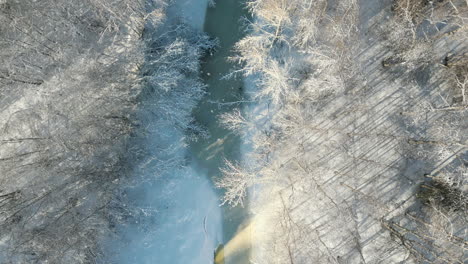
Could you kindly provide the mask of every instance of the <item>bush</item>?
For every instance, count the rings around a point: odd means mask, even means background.
[[[432,179],[429,183],[425,183],[421,185],[419,190],[417,196],[423,203],[432,205],[439,209],[448,211],[452,210],[457,211],[463,211],[468,209],[468,200],[465,194],[458,188],[442,179],[436,178],[430,178]]]

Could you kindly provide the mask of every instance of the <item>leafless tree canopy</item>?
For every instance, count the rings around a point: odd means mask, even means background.
[[[254,246],[252,260],[258,263],[466,263],[467,235],[467,139],[466,63],[468,4],[465,0],[440,1],[406,0],[370,1],[308,1],[254,0],[247,4],[256,18],[247,24],[248,35],[236,45],[241,71],[257,82],[253,97],[259,104],[222,117],[227,126],[241,133],[254,150],[245,160],[246,165],[228,163],[224,178],[219,186],[227,188],[226,200],[235,204],[247,193],[242,187],[251,189],[254,198],[250,205],[261,223],[255,228],[259,244]]]
[[[115,226],[138,216],[139,208],[130,208],[121,192],[122,186],[136,183],[130,173],[135,165],[151,159],[148,155],[156,151],[144,147],[144,139],[148,132],[149,115],[156,115],[168,125],[191,131],[197,130],[190,117],[192,108],[203,93],[203,86],[197,78],[199,61],[204,49],[214,46],[207,37],[192,31],[188,27],[165,20],[166,1],[93,0],[75,1],[56,0],[32,1],[5,0],[0,3],[0,116],[0,263],[91,263],[104,257],[99,242],[114,231]],[[167,163],[157,163],[159,171],[170,169]]]

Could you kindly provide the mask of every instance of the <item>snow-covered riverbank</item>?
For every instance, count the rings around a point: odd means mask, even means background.
[[[181,18],[182,22],[186,23],[190,25],[194,28],[198,30],[203,31],[203,27],[205,22],[206,13],[208,6],[208,0],[174,0],[172,4],[168,9],[168,16],[175,18]]]
[[[187,148],[188,139],[183,128],[176,124],[182,120],[190,120],[191,111],[198,101],[201,94],[192,88],[188,87],[189,83],[185,82],[186,87],[180,87],[181,91],[163,92],[164,95],[150,95],[153,99],[146,99],[139,118],[144,125],[147,132],[146,141],[141,143],[146,145],[148,159],[135,170],[135,176],[143,180],[143,183],[126,190],[126,199],[132,203],[132,208],[138,208],[138,213],[141,217],[135,218],[132,223],[121,228],[119,241],[111,243],[109,249],[112,263],[209,263],[213,261],[213,251],[222,239],[222,227],[221,210],[219,206],[219,199],[210,180],[205,171],[197,166],[190,157],[192,154]],[[167,23],[183,23],[189,25],[196,31],[202,31],[207,4],[206,0],[194,1],[180,0],[172,3],[167,9]],[[165,110],[181,104],[180,99],[184,102],[189,99],[182,107],[174,110],[181,113],[177,114]],[[194,95],[189,95],[191,90],[195,91]]]
[[[156,96],[143,109],[139,119],[145,124],[148,138],[143,144],[147,145],[149,160],[140,166],[134,173],[147,182],[127,191],[125,198],[133,204],[132,208],[139,208],[141,217],[120,232],[123,238],[114,246],[112,261],[119,263],[212,263],[214,250],[220,244],[226,244],[242,229],[247,213],[246,208],[237,207],[233,208],[227,205],[220,206],[220,197],[224,191],[214,187],[213,182],[220,177],[220,168],[224,166],[224,159],[235,160],[240,158],[240,138],[221,126],[218,119],[221,114],[232,109],[233,105],[222,103],[239,100],[243,92],[241,79],[222,80],[223,76],[229,73],[233,66],[227,59],[232,53],[233,46],[242,36],[239,19],[246,14],[242,4],[235,0],[220,1],[215,7],[207,9],[207,1],[197,1],[182,0],[173,2],[167,9],[167,21],[176,25],[187,24],[196,31],[204,29],[210,37],[218,39],[219,47],[204,58],[195,75],[202,75],[206,92],[203,97],[196,93],[190,98],[181,98],[177,92],[173,96]],[[183,132],[191,132],[176,125],[182,121],[193,118],[193,124],[201,124],[210,136],[193,141]],[[226,256],[225,263],[248,263],[248,248],[235,248],[230,255]],[[165,111],[174,108],[181,114],[174,114],[174,111]],[[159,77],[155,76],[156,82],[160,82]],[[180,100],[189,102],[181,105]],[[169,26],[163,26],[165,31]]]

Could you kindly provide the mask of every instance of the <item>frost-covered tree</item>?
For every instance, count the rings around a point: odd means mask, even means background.
[[[179,127],[182,131],[199,129],[190,118],[191,109],[203,92],[204,87],[197,77],[199,62],[204,50],[213,46],[207,37],[165,18],[166,1],[89,0],[83,1],[25,1],[8,0],[0,2],[0,106],[0,263],[90,263],[105,257],[100,242],[114,232],[117,225],[127,223],[146,214],[142,208],[133,208],[127,200],[122,187],[142,180],[132,176],[135,166],[143,167],[150,159],[149,154],[171,150],[165,149],[149,152],[144,143],[149,130],[158,126],[148,127],[148,116],[158,116],[164,125]],[[155,173],[181,165],[161,162]]]
[[[243,206],[245,197],[246,197],[247,188],[251,186],[256,183],[256,175],[248,170],[239,165],[234,164],[226,159],[226,167],[221,170],[223,176],[220,180],[215,183],[218,188],[224,188],[226,191],[225,195],[223,199],[223,204],[227,203],[231,206],[235,206],[239,205]]]
[[[466,213],[452,209],[455,204],[465,206],[466,188],[459,188],[466,179],[465,173],[467,137],[463,131],[467,127],[463,62],[466,36],[465,28],[467,9],[465,1],[312,1],[273,1],[252,1],[249,5],[257,19],[247,24],[249,34],[236,45],[241,71],[257,84],[252,96],[258,100],[258,107],[247,107],[244,114],[234,112],[223,116],[226,124],[243,135],[254,152],[245,159],[249,162],[232,170],[253,174],[254,184],[246,184],[244,174],[227,173],[225,188],[230,191],[225,199],[235,202],[239,198],[232,193],[245,194],[239,187],[250,188],[253,197],[249,204],[260,223],[253,228],[261,238],[253,250],[253,261],[261,263],[463,263],[463,242],[466,238]],[[465,175],[452,186],[450,179],[456,176]],[[435,177],[440,181],[432,181],[423,175]],[[420,192],[420,187],[430,191]]]

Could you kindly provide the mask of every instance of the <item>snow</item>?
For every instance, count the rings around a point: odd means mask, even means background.
[[[278,191],[275,186],[256,185],[248,188],[248,195],[249,197],[247,206],[255,217],[251,221],[249,232],[251,238],[250,245],[251,243],[250,254],[252,260],[258,260],[267,259],[270,249],[269,237],[271,237],[271,232],[275,232],[271,227],[275,220],[273,218],[275,210],[279,210],[281,205],[277,195],[274,194]],[[243,110],[244,114],[248,117],[250,122],[254,124],[262,124],[269,123],[275,112],[276,111],[270,109],[268,100],[259,100],[254,103],[247,105]],[[249,157],[252,153],[253,149],[252,143],[254,135],[260,132],[253,129],[245,132],[246,135],[241,146],[241,159],[244,165],[255,167],[255,164],[250,164],[256,160]],[[248,76],[244,78],[244,89],[247,95],[252,95],[258,92],[258,88],[256,84],[258,77],[254,76]]]
[[[158,208],[153,220],[147,228],[142,228],[138,222],[133,226],[125,230],[124,237],[128,241],[126,247],[113,256],[112,263],[172,263],[211,263],[213,259],[213,250],[221,240],[221,213],[218,205],[219,201],[208,178],[193,165],[156,181],[142,186],[133,191],[145,193],[145,198],[138,202],[150,208]]]
[[[424,97],[424,100],[435,101],[429,94],[421,95],[421,88],[401,77],[398,72],[392,72],[382,67],[382,61],[390,51],[380,37],[376,25],[380,24],[389,27],[383,18],[388,16],[391,1],[360,1],[358,32],[355,49],[349,49],[354,66],[361,75],[356,75],[356,84],[336,92],[332,100],[318,105],[317,109],[307,107],[302,114],[303,120],[298,119],[297,129],[278,142],[273,154],[268,157],[269,165],[280,179],[271,185],[256,186],[250,190],[250,207],[254,214],[253,241],[252,259],[254,263],[348,263],[413,263],[408,257],[407,250],[395,241],[381,223],[403,220],[411,205],[415,203],[415,189],[422,180],[425,173],[435,174],[450,161],[440,163],[431,161],[424,163],[424,158],[410,159],[408,134],[414,137],[414,131],[402,125],[402,110],[408,111],[408,115],[418,113],[416,107],[418,103],[414,98]],[[267,111],[259,105],[246,109],[247,115],[252,117],[251,123],[258,124],[275,111]],[[413,78],[420,83],[435,81],[420,74]],[[431,112],[425,115],[431,122],[425,127],[433,128],[438,124],[427,117],[437,115]],[[437,138],[437,133],[426,133],[422,137]],[[245,84],[248,90],[255,93],[254,87]],[[286,121],[295,117],[293,111]],[[282,125],[277,117],[276,126]],[[460,153],[459,147],[452,152]]]
[[[151,165],[142,165],[140,169],[136,171],[137,176],[147,180],[142,184],[128,190],[127,194],[134,207],[143,211],[143,217],[137,218],[134,222],[120,230],[121,239],[110,244],[108,251],[112,252],[111,263],[158,263],[162,264],[185,263],[212,263],[214,250],[222,240],[222,214],[219,205],[219,199],[211,182],[204,171],[192,161],[185,166],[181,164],[172,167],[165,173],[157,177],[153,177],[154,170]],[[174,160],[179,163],[183,162],[190,154],[185,148],[183,142],[183,133],[169,123],[161,129],[161,124],[165,121],[155,117],[154,124],[158,124],[158,129],[149,129],[155,133],[147,144],[155,149],[155,157],[166,162]],[[156,152],[162,148],[171,148],[175,150],[164,156]]]
[[[138,208],[147,209],[149,217],[142,217],[143,223],[136,221],[120,230],[123,240],[111,242],[108,250],[112,252],[111,263],[156,263],[160,264],[189,263],[212,263],[214,250],[222,240],[222,213],[219,204],[219,199],[210,180],[205,171],[198,167],[185,147],[183,132],[169,123],[162,117],[153,116],[151,110],[142,112],[143,120],[150,120],[151,124],[147,124],[151,133],[149,142],[144,143],[154,149],[156,158],[168,162],[174,160],[179,163],[189,159],[188,164],[180,164],[162,175],[154,178],[151,170],[143,166],[134,173],[148,181],[127,191],[128,195]],[[180,19],[197,29],[202,31],[207,5],[207,0],[175,0],[168,9],[167,14],[169,18]],[[161,156],[157,151],[165,148],[174,150],[169,154]]]
[[[168,16],[175,16],[181,18],[183,21],[197,29],[202,31],[203,29],[207,7],[208,7],[208,0],[174,0],[171,7],[169,7],[168,12]]]

